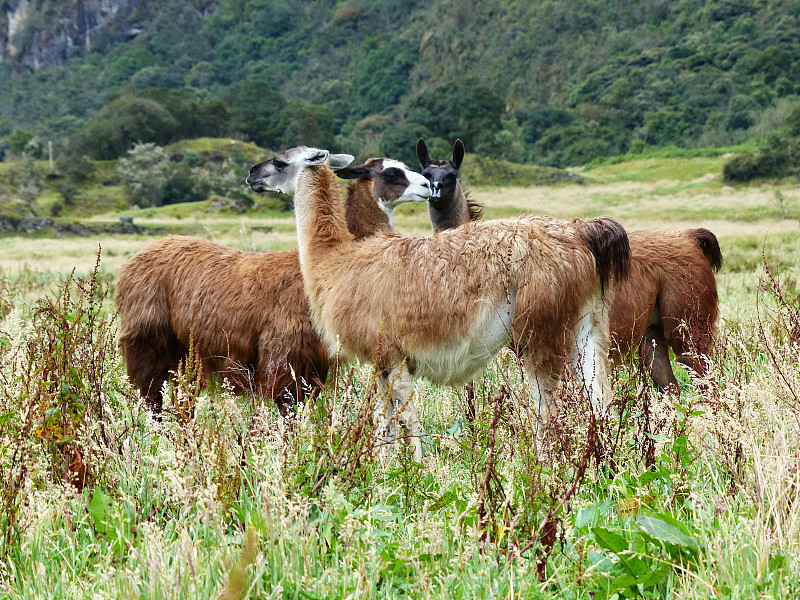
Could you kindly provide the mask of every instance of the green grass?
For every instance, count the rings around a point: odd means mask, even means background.
[[[587,460],[588,406],[569,384],[560,391],[557,433],[545,442],[535,436],[527,410],[529,394],[510,353],[501,353],[477,382],[475,426],[467,425],[465,392],[418,382],[415,394],[426,433],[423,464],[415,465],[399,442],[384,462],[371,448],[375,377],[369,365],[344,366],[325,392],[287,423],[269,401],[232,394],[223,384],[199,390],[190,364],[169,391],[165,416],[156,420],[128,384],[115,344],[114,303],[102,290],[111,290],[120,265],[154,236],[125,236],[102,238],[103,253],[95,288],[82,293],[76,284],[63,285],[70,268],[90,278],[98,240],[0,238],[0,477],[0,598],[575,598],[792,598],[800,594],[800,362],[797,355],[800,281],[800,226],[786,217],[798,192],[797,184],[723,188],[696,164],[683,167],[670,160],[661,166],[623,163],[592,168],[590,184],[571,186],[477,190],[491,217],[552,207],[566,214],[611,212],[649,227],[664,227],[673,216],[682,227],[708,224],[719,236],[726,264],[718,277],[721,310],[718,343],[709,369],[719,393],[709,394],[678,366],[681,400],[658,397],[632,362],[613,372],[614,397],[621,413],[601,433],[606,460]],[[259,249],[293,242],[292,213],[207,214],[196,206],[174,206],[129,213],[149,228],[188,228],[238,248]],[[90,471],[89,484],[81,491],[63,483],[64,457],[77,448]],[[395,222],[402,232],[429,229],[425,205],[402,206]],[[665,176],[685,167],[695,183]],[[95,217],[94,221],[115,221],[117,213]],[[784,195],[783,215],[774,190]]]

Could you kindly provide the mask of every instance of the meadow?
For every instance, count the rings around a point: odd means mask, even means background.
[[[652,156],[594,165],[577,171],[584,183],[512,188],[465,185],[493,218],[535,211],[563,217],[610,215],[630,229],[707,227],[718,235],[725,263],[718,277],[721,311],[717,343],[706,382],[677,366],[681,397],[659,397],[633,361],[616,368],[612,379],[618,418],[596,424],[571,384],[562,386],[554,435],[537,438],[524,384],[514,357],[503,352],[476,383],[474,419],[470,420],[465,391],[418,383],[415,393],[426,433],[423,463],[415,464],[401,442],[383,462],[373,446],[371,416],[377,393],[370,364],[342,364],[322,395],[285,421],[272,404],[251,396],[236,396],[222,383],[210,381],[192,359],[182,366],[167,394],[164,418],[155,419],[129,384],[115,345],[113,282],[120,265],[155,237],[142,235],[48,238],[35,234],[0,239],[0,598],[789,598],[800,594],[800,185],[794,179],[731,187],[721,184],[722,157]],[[123,213],[148,228],[197,234],[244,250],[283,249],[296,244],[292,212],[225,215],[195,207],[170,206]],[[430,233],[425,205],[405,206],[397,210],[395,228],[410,236]],[[93,222],[115,222],[119,212],[92,217]],[[64,480],[78,473],[85,482],[81,490]]]

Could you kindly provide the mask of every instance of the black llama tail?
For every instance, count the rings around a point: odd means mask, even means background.
[[[694,229],[689,232],[694,238],[700,248],[708,260],[713,270],[717,272],[721,269],[723,261],[720,247],[716,236],[709,230],[702,228]]]
[[[626,277],[630,270],[630,248],[627,233],[620,223],[608,217],[601,217],[586,221],[586,228],[583,233],[583,238],[595,259],[597,273],[600,278],[603,292],[608,281],[611,276],[617,281]]]

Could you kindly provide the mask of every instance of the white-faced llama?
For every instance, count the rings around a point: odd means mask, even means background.
[[[238,390],[274,398],[282,412],[304,393],[312,393],[324,383],[331,363],[329,353],[312,326],[303,289],[297,250],[266,252],[244,252],[195,237],[173,236],[149,244],[120,269],[115,294],[120,320],[119,344],[131,380],[154,408],[160,410],[162,403],[162,386],[188,350],[191,338],[208,372],[214,372],[230,380]],[[353,170],[361,177],[348,187],[348,219],[357,238],[392,229],[388,215],[378,207],[406,199],[424,199],[429,186],[426,180],[400,163],[376,158]],[[346,166],[353,158],[347,154],[330,157],[339,166]]]
[[[610,398],[607,375],[609,342],[607,308],[616,280],[626,275],[629,259],[628,239],[623,228],[612,219],[563,220],[534,216],[490,222],[476,222],[423,239],[381,234],[357,240],[347,228],[344,203],[340,197],[334,173],[327,166],[328,151],[298,153],[291,149],[276,159],[289,166],[278,170],[270,160],[252,167],[249,180],[254,189],[296,190],[294,198],[302,276],[314,325],[329,348],[376,364],[382,386],[390,390],[376,413],[379,435],[389,441],[392,421],[398,420],[414,448],[414,460],[421,460],[420,424],[412,394],[412,375],[425,377],[437,384],[462,384],[483,368],[500,349],[512,342],[519,346],[539,414],[547,421],[554,391],[567,365],[577,374],[593,408],[599,416],[606,415]]]

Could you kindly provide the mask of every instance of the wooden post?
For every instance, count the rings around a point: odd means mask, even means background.
[[[53,144],[51,140],[48,140],[49,163],[50,170],[52,171],[53,169]]]

